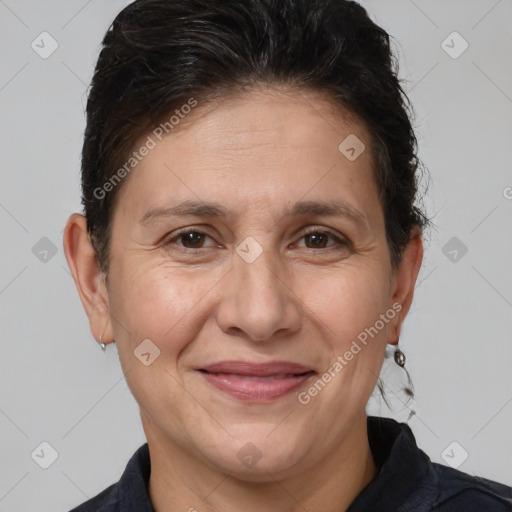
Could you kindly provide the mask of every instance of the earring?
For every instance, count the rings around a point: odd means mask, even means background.
[[[102,335],[100,335],[100,345],[103,352],[107,351],[106,350],[106,344],[102,342]]]
[[[397,347],[394,353],[394,359],[396,363],[397,364],[401,367],[404,368],[406,360],[405,354],[398,348],[398,339],[397,341]]]
[[[409,400],[414,399],[414,386],[411,379],[408,371],[405,367],[406,358],[404,353],[398,348],[399,339],[396,343],[396,348],[394,354],[394,359],[397,365],[398,365],[406,372],[408,382],[408,386],[404,387],[404,391],[408,397],[407,403],[403,403],[410,409],[410,411],[407,422],[416,414],[416,411],[407,406]]]

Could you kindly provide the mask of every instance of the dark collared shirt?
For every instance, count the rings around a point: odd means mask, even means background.
[[[346,512],[512,512],[512,487],[480,477],[473,476],[447,466],[432,462],[428,456],[417,446],[413,433],[406,423],[399,423],[393,419],[368,416],[367,420],[369,444],[379,472],[372,481],[365,487],[348,508]],[[147,442],[139,448],[129,461],[120,480],[93,498],[69,512],[154,512],[148,493],[148,485],[151,467]]]

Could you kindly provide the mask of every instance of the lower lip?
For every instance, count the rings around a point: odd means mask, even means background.
[[[242,401],[265,402],[272,401],[284,396],[300,387],[302,383],[314,375],[313,372],[301,375],[271,380],[258,379],[257,377],[251,378],[250,380],[235,374],[217,374],[201,372],[204,377],[207,381],[218,389]]]

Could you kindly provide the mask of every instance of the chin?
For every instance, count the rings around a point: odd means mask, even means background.
[[[225,472],[229,473],[231,478],[235,478],[242,481],[249,482],[275,482],[276,479],[283,478],[290,474],[296,463],[289,460],[285,462],[274,457],[270,458],[262,456],[254,465],[250,466],[243,463],[236,459],[218,461],[217,468]]]
[[[212,464],[223,471],[231,473],[231,476],[241,480],[258,482],[273,481],[277,474],[286,475],[299,461],[305,444],[298,441],[294,442],[289,434],[285,435],[284,429],[280,436],[276,431],[269,435],[274,425],[270,430],[268,425],[262,425],[260,429],[255,430],[253,425],[248,435],[240,436],[215,445],[215,453],[210,453],[211,457],[205,454]]]

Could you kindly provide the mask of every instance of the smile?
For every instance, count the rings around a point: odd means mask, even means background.
[[[264,364],[254,364],[241,361],[228,361],[208,366],[199,370],[207,382],[218,390],[242,401],[260,402],[269,402],[285,396],[298,388],[308,379],[317,373],[302,365],[284,362],[276,362]]]

